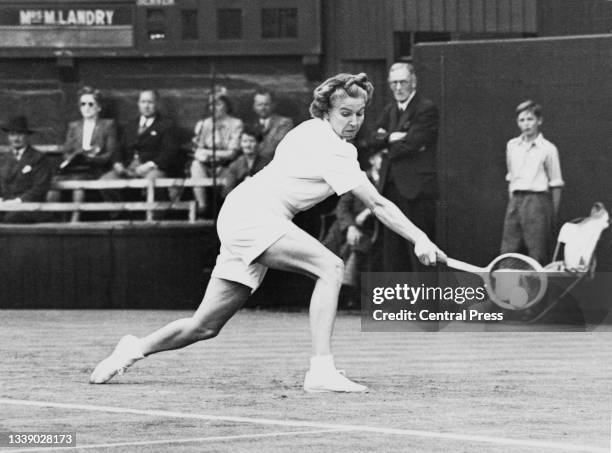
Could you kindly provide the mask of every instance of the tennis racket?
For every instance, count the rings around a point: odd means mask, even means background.
[[[446,261],[447,266],[454,269],[468,272],[479,275],[483,280],[489,297],[497,305],[508,310],[521,310],[526,309],[538,303],[543,297],[546,292],[548,282],[547,275],[541,265],[533,258],[517,253],[507,253],[497,257],[486,267],[479,267],[448,257]]]

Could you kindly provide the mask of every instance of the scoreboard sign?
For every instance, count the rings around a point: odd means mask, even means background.
[[[0,9],[0,48],[64,48],[134,47],[133,2],[103,4],[103,2],[92,2],[82,3],[69,7],[70,3],[66,2],[64,6],[47,4],[40,2],[15,2]]]
[[[72,25],[79,26],[97,26],[114,25],[113,21],[115,14],[114,10],[91,9],[87,10],[80,9],[78,10],[61,10],[39,9],[35,10],[29,9],[24,10],[19,10],[19,25],[59,25],[68,26]]]

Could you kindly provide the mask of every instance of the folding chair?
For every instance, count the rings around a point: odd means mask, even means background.
[[[601,234],[609,226],[609,216],[608,212],[602,203],[596,202],[591,210],[591,215],[585,218],[575,219],[564,224],[559,233],[557,242],[551,263],[543,268],[551,276],[562,278],[571,278],[572,282],[543,310],[535,317],[530,319],[529,323],[537,321],[549,312],[554,307],[582,281],[593,279],[597,263],[596,256],[596,250]]]

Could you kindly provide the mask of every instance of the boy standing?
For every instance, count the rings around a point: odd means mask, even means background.
[[[553,225],[559,206],[563,182],[557,148],[541,134],[542,116],[541,106],[529,100],[517,105],[517,123],[522,135],[508,141],[506,152],[507,170],[506,180],[509,184],[509,201],[505,217],[501,249],[501,253],[519,252],[523,247],[527,249],[527,254],[542,264],[550,257]]]

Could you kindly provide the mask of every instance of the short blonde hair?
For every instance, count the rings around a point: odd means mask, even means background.
[[[329,78],[317,87],[315,89],[313,95],[313,100],[310,105],[309,112],[313,118],[321,118],[331,109],[332,103],[337,98],[346,96],[353,97],[365,97],[366,105],[370,102],[374,89],[373,84],[369,81],[368,76],[364,73],[355,74],[341,73]]]

